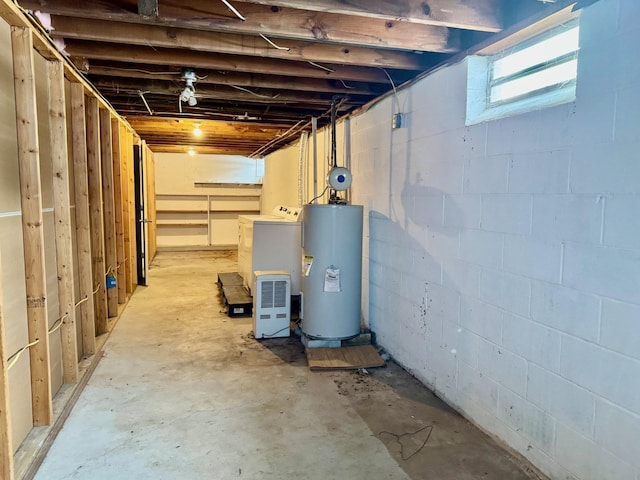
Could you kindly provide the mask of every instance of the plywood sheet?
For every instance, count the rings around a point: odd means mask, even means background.
[[[352,370],[360,368],[364,368],[379,367],[384,365],[384,361],[372,345],[333,348],[307,348],[306,352],[308,364],[312,371],[327,370]]]

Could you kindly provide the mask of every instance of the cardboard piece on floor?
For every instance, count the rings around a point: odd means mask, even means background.
[[[334,348],[307,348],[306,352],[308,364],[312,371],[323,370],[346,370],[364,368],[379,367],[384,365],[384,361],[372,345],[363,345],[359,346]]]

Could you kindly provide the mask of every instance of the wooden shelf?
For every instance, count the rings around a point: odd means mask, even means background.
[[[245,183],[231,183],[209,182],[194,182],[194,187],[201,187],[224,188],[232,188],[261,189],[263,184]]]
[[[207,186],[223,186],[228,188],[220,189],[215,193],[199,193],[177,194],[160,193],[156,194],[156,207],[157,215],[156,224],[161,235],[169,235],[173,229],[172,236],[199,237],[207,235],[207,245],[211,245],[215,233],[217,239],[222,231],[226,237],[230,237],[230,229],[239,215],[260,215],[260,185],[216,184]]]
[[[158,214],[159,213],[207,213],[207,209],[157,209]]]
[[[161,221],[157,221],[157,226],[165,227],[165,226],[188,227],[197,227],[201,226],[203,227],[207,227],[207,222],[173,222]]]
[[[229,193],[225,193],[223,194],[183,194],[157,194],[156,197],[159,200],[168,200],[172,198],[179,197],[198,197],[193,199],[195,201],[202,200],[206,200],[207,195],[212,199],[221,198],[255,198],[259,199],[261,196],[260,194],[246,193],[235,194]]]
[[[167,210],[163,209],[158,209],[156,213],[201,213],[206,214],[208,210],[179,209],[181,210],[175,209],[171,209]],[[260,210],[215,210],[213,209],[208,212],[215,213],[244,214],[260,214]]]

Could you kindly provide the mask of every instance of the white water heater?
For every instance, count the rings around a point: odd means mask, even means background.
[[[264,338],[289,337],[290,333],[291,287],[290,274],[285,271],[255,271],[253,285],[253,317],[254,335],[255,339]]]
[[[307,204],[303,208],[302,235],[303,261],[301,281],[302,288],[301,329],[306,336],[315,339],[339,340],[355,337],[360,333],[362,259],[363,207],[356,205],[323,205]]]

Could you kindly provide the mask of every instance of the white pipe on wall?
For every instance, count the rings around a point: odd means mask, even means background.
[[[351,153],[350,130],[350,118],[346,118],[344,125],[344,149],[345,147],[344,156],[344,167],[351,172]],[[348,204],[351,204],[351,188],[348,188],[346,192],[346,199]]]
[[[298,206],[301,208],[304,202],[303,197],[303,179],[304,157],[305,152],[308,134],[307,132],[302,132],[300,140],[300,145],[298,167]]]
[[[318,166],[317,161],[317,117],[312,117],[312,127],[313,149],[313,198],[317,198],[318,194],[318,183],[317,178],[318,174],[317,170]]]

